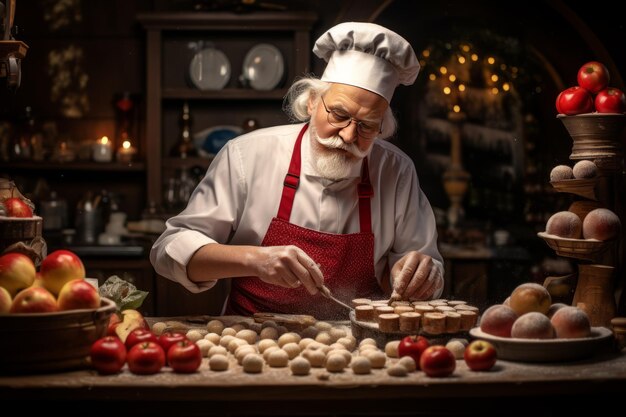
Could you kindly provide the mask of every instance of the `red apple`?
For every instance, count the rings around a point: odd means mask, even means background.
[[[101,374],[106,375],[115,374],[119,372],[125,364],[127,353],[126,348],[122,342],[116,337],[106,336],[93,343],[90,349],[90,355],[92,366]]]
[[[73,252],[66,250],[57,250],[45,257],[41,264],[40,271],[43,286],[57,296],[65,283],[75,279],[85,279],[85,269],[83,264],[79,257]]]
[[[420,358],[420,367],[429,377],[444,377],[453,373],[456,366],[456,360],[453,353],[443,345],[435,345],[427,348],[422,354]]]
[[[89,309],[96,309],[100,307],[100,296],[98,292],[90,283],[83,279],[76,279],[68,282],[62,287],[59,293],[57,303],[60,310]]]
[[[199,368],[202,362],[202,354],[200,348],[193,342],[189,340],[183,340],[176,343],[170,347],[167,353],[167,361],[175,373],[193,373]]]
[[[149,329],[149,326],[142,314],[136,310],[128,309],[121,312],[122,317],[122,321],[115,326],[115,334],[119,337],[122,342],[125,342],[129,334],[134,330],[140,328]]]
[[[137,328],[130,332],[128,336],[125,341],[125,345],[127,350],[129,350],[135,345],[139,343],[148,342],[153,342],[158,344],[158,337],[148,329],[142,328]]]
[[[14,299],[11,306],[10,313],[40,313],[53,312],[58,310],[57,302],[53,295],[47,290],[45,288],[37,287],[29,287],[19,292]]]
[[[174,332],[166,331],[161,334],[158,339],[158,343],[163,349],[166,355],[167,360],[167,354],[170,348],[175,344],[179,342],[187,339],[186,335],[180,332]]]
[[[558,113],[569,115],[574,115],[593,112],[594,104],[593,98],[589,92],[583,88],[575,86],[562,91],[557,98],[556,105]]]
[[[594,101],[597,112],[602,113],[624,113],[626,110],[626,95],[620,90],[616,88],[607,88],[598,93]]]
[[[12,197],[4,200],[3,204],[5,205],[7,217],[26,218],[33,217],[33,212],[30,206],[29,206],[20,198],[16,197]]]
[[[32,285],[35,279],[36,273],[36,269],[32,260],[26,255],[19,253],[8,253],[0,256],[0,286],[5,288],[14,297],[19,291]]]
[[[11,306],[12,302],[12,298],[10,293],[4,288],[0,286],[0,314],[4,314],[9,313]]]
[[[578,85],[591,93],[595,94],[606,88],[609,84],[610,78],[609,72],[605,65],[599,62],[593,61],[584,64],[579,70],[577,76]]]
[[[165,354],[162,347],[158,344],[153,342],[144,342],[134,346],[127,352],[127,360],[130,371],[135,374],[146,375],[155,374],[160,371],[165,364]]]
[[[410,356],[414,361],[419,368],[420,358],[423,352],[430,346],[429,340],[422,336],[411,335],[403,338],[398,346],[398,353],[399,357]]]
[[[464,352],[464,360],[469,368],[474,371],[485,371],[491,369],[496,362],[497,358],[497,352],[494,346],[490,342],[482,340],[475,340],[467,346]]]

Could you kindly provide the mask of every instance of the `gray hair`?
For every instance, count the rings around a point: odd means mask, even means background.
[[[292,84],[284,98],[283,109],[292,122],[308,122],[310,119],[307,109],[308,102],[311,98],[316,102],[327,92],[330,87],[331,83],[317,79],[313,76],[309,75],[299,79]],[[385,139],[390,137],[395,133],[397,126],[396,120],[390,107],[388,107],[383,117],[382,130],[380,138]]]

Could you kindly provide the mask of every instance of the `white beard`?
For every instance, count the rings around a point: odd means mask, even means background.
[[[336,181],[348,178],[353,167],[369,154],[371,147],[366,151],[362,151],[355,143],[345,143],[341,137],[337,135],[329,138],[320,138],[312,125],[310,127],[310,145],[313,168],[319,176],[331,180]],[[350,154],[348,156],[342,151],[346,151]]]

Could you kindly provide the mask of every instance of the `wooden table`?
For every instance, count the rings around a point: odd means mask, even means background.
[[[562,414],[577,415],[582,404],[603,415],[609,406],[619,408],[621,395],[626,394],[626,351],[619,354],[606,353],[589,360],[558,364],[527,364],[499,361],[493,371],[480,373],[469,371],[462,361],[457,361],[457,369],[451,378],[429,378],[421,371],[402,378],[389,376],[384,370],[375,370],[371,375],[354,375],[350,369],[338,374],[329,374],[323,369],[313,369],[310,375],[297,377],[291,375],[287,368],[265,368],[262,374],[246,374],[234,363],[226,372],[213,372],[204,362],[200,372],[190,375],[177,375],[167,368],[153,376],[132,375],[127,369],[115,376],[99,376],[94,371],[84,370],[57,374],[28,376],[0,376],[0,405],[12,400],[22,405],[28,402],[29,416],[37,408],[50,411],[51,406],[65,414],[88,416],[112,413],[116,415],[135,415],[136,410],[158,416],[205,415],[377,415],[383,414],[468,415],[508,415],[541,416]],[[85,414],[86,407],[75,405],[76,400],[88,400],[90,412]],[[321,374],[331,375],[326,381],[319,378]]]

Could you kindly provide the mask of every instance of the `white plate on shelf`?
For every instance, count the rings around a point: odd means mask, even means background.
[[[249,50],[244,59],[243,64],[243,78],[247,80],[252,88],[258,90],[271,90],[277,87],[282,80],[284,75],[285,66],[283,57],[280,51],[274,46],[270,44],[262,43],[254,46]]]
[[[196,53],[191,60],[189,67],[189,75],[192,82],[199,90],[219,90],[224,88],[230,79],[231,75],[231,66],[229,61],[225,54],[219,50],[214,48],[205,48]]]
[[[224,145],[230,140],[242,134],[243,130],[241,127],[229,125],[218,125],[205,129],[194,134],[193,139],[194,144],[200,156],[207,157],[214,157]]]
[[[474,338],[486,340],[492,343],[496,348],[499,359],[526,362],[558,362],[576,360],[590,357],[602,348],[609,346],[613,337],[612,331],[604,327],[591,327],[591,337],[566,339],[534,339],[508,338],[496,336],[483,332],[478,326],[468,332]]]

